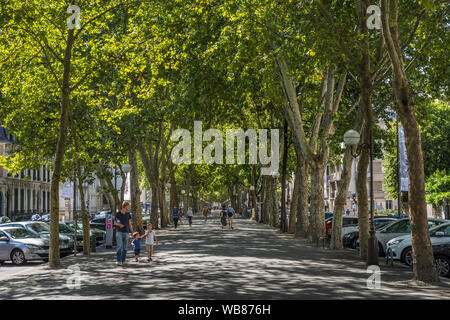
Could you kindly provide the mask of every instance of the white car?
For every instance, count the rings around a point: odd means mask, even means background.
[[[407,265],[412,266],[413,262],[412,253],[412,242],[411,235],[409,234],[403,236],[397,237],[387,242],[386,246],[387,254],[395,260],[399,260]],[[430,235],[431,245],[435,245],[450,244],[450,223],[445,223],[434,227],[430,229]]]
[[[405,218],[391,224],[376,231],[376,237],[378,241],[379,247],[379,255],[383,257],[386,253],[386,246],[387,242],[395,238],[407,235],[410,235],[411,230],[409,218]],[[430,229],[441,224],[450,222],[447,220],[431,218],[428,218],[428,224]]]

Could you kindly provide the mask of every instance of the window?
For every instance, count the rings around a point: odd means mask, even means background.
[[[36,232],[40,233],[43,232],[50,232],[50,230],[48,226],[43,223],[35,223],[30,225],[30,228]]]
[[[36,171],[37,170],[33,169],[33,180],[36,180]]]
[[[6,236],[4,232],[0,231],[0,237],[6,237]]]
[[[343,219],[343,226],[347,226],[356,225],[358,224],[358,220],[356,219]]]
[[[409,233],[410,231],[410,225],[409,220],[402,220],[388,228],[385,230],[389,233]]]
[[[40,167],[37,171],[37,181],[38,181],[42,180],[40,178]]]
[[[393,208],[393,201],[391,200],[386,200],[386,210],[392,210]]]
[[[431,235],[430,233],[430,236],[436,236],[436,233],[439,232],[443,232],[445,237],[450,237],[450,225],[446,225],[448,226],[441,227],[433,231]]]
[[[45,183],[46,179],[46,170],[44,165],[43,167],[43,180]]]

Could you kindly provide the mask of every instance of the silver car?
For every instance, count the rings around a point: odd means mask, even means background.
[[[5,261],[12,261],[13,264],[17,265],[21,265],[30,260],[43,260],[48,261],[48,255],[49,243],[35,234],[24,228],[4,227],[0,227],[0,265]]]
[[[408,218],[400,219],[398,221],[391,224],[376,231],[376,236],[378,241],[379,247],[379,252],[380,256],[384,256],[386,252],[386,246],[389,241],[395,238],[406,235],[410,234],[411,230],[409,217]],[[428,218],[428,224],[430,229],[441,224],[449,222],[448,220],[438,219],[432,218]]]
[[[50,241],[50,226],[44,222],[38,221],[25,221],[23,222],[13,222],[0,225],[3,228],[9,227],[22,228],[26,229],[31,232],[45,240]],[[60,233],[59,238],[59,245],[61,258],[62,257],[69,255],[73,252],[73,244],[74,244],[73,240],[66,236]]]

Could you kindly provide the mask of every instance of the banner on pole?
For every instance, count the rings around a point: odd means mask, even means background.
[[[403,128],[400,124],[399,126],[399,134],[400,164],[400,190],[403,191],[408,191],[408,185],[409,181],[408,172],[408,162],[406,150],[405,140]]]

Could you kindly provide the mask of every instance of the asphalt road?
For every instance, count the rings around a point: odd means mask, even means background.
[[[307,244],[304,240],[294,239],[292,235],[282,234],[270,227],[245,219],[235,219],[234,230],[221,229],[218,218],[209,219],[206,225],[200,217],[194,219],[194,225],[190,228],[185,219],[177,231],[172,228],[156,231],[161,245],[155,247],[154,261],[147,264],[144,252],[140,262],[135,262],[130,248],[127,265],[117,267],[113,250],[100,250],[90,257],[70,256],[62,259],[62,268],[50,270],[45,263],[18,268],[10,266],[0,267],[0,299],[203,299],[373,299],[450,299],[450,281],[444,278],[438,286],[416,287],[407,280],[412,279],[412,270],[402,265],[387,266],[381,261],[381,289],[367,289],[367,280],[370,275],[364,263],[359,261],[357,253],[353,250],[334,251]],[[80,287],[68,287],[70,277],[75,275],[69,268],[79,268]]]

